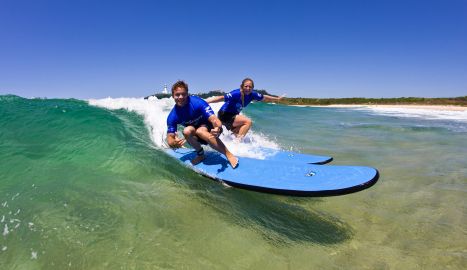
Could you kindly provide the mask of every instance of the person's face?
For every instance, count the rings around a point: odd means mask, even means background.
[[[253,84],[252,82],[247,80],[243,85],[242,88],[242,90],[245,95],[249,95],[252,92],[253,88]]]
[[[173,97],[177,106],[183,106],[187,103],[188,97],[188,93],[186,89],[181,87],[177,87],[174,91],[173,93]]]

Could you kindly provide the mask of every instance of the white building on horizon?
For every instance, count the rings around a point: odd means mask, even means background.
[[[165,83],[162,93],[164,94],[168,94],[167,86]]]

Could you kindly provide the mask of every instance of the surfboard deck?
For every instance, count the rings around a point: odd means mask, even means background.
[[[267,155],[267,160],[271,161],[294,162],[303,162],[313,164],[325,164],[330,162],[334,159],[329,156],[316,155],[306,154],[289,151],[280,150],[276,149],[268,148],[261,148],[260,150]]]
[[[261,192],[285,195],[315,197],[343,195],[363,190],[370,187],[376,183],[379,177],[379,172],[375,169],[370,167],[356,166],[347,166],[321,165],[309,164],[304,161],[297,162],[277,159],[275,160],[262,160],[244,157],[239,157],[239,164],[236,169],[232,169],[225,157],[218,152],[206,151],[206,159],[194,166],[190,162],[196,155],[192,149],[167,149],[166,153],[175,158],[186,166],[203,175],[216,180],[221,181],[231,186]]]

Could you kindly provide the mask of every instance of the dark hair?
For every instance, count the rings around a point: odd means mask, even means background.
[[[244,82],[251,81],[252,85],[252,88],[254,88],[254,81],[250,78],[246,77],[248,78],[243,79],[242,83],[241,84],[241,88],[243,88],[244,84],[246,83]]]
[[[178,88],[184,88],[188,93],[188,84],[183,81],[184,80],[181,80],[177,81],[177,82],[173,84],[171,91],[172,91],[172,97],[174,93],[174,91]]]

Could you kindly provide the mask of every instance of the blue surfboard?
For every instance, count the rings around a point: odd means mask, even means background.
[[[221,181],[231,186],[255,191],[285,195],[296,196],[334,196],[347,194],[363,190],[370,187],[376,183],[379,177],[379,172],[375,169],[370,167],[356,166],[347,166],[321,165],[309,164],[304,161],[299,162],[295,161],[279,160],[262,160],[244,157],[239,157],[239,164],[236,169],[232,169],[225,157],[218,152],[206,151],[206,159],[199,164],[193,166],[190,161],[196,156],[192,149],[167,149],[166,152],[171,156],[175,158],[186,166],[203,175],[216,180]]]
[[[267,155],[267,160],[271,161],[294,162],[299,162],[304,163],[302,162],[313,164],[325,164],[330,162],[334,159],[332,157],[328,156],[315,155],[305,154],[289,151],[280,150],[269,148],[262,147],[260,150]]]

